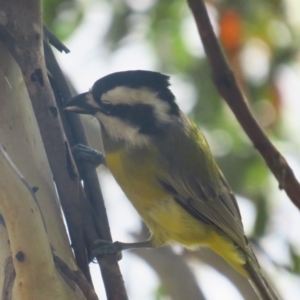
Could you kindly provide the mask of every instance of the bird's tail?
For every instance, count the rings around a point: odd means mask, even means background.
[[[280,300],[280,298],[276,292],[264,277],[257,263],[249,259],[246,264],[245,268],[248,273],[250,277],[250,282],[253,287],[256,291],[262,300]]]

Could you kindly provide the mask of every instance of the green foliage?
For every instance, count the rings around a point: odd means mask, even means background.
[[[298,274],[300,274],[300,257],[299,253],[298,253],[294,250],[293,246],[290,245],[289,247],[291,259],[292,259],[292,268],[288,269],[292,272]]]
[[[163,285],[159,285],[156,290],[155,293],[155,300],[161,300],[166,299],[167,296],[168,298],[168,294],[165,289]]]
[[[45,25],[56,35],[59,39],[64,40],[70,36],[76,29],[81,23],[84,15],[83,7],[78,1],[74,0],[68,0],[64,1],[56,0],[43,0],[43,16]]]
[[[261,192],[259,196],[257,192],[256,202],[257,212],[255,227],[253,232],[253,236],[256,238],[262,237],[265,234],[268,223],[270,218],[269,217],[269,213],[266,201],[265,200],[265,196]]]

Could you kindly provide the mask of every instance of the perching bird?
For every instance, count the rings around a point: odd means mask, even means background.
[[[138,70],[114,73],[97,80],[91,90],[75,97],[67,103],[66,110],[95,116],[100,122],[107,166],[152,233],[149,241],[131,244],[117,243],[121,250],[140,246],[156,247],[175,242],[192,249],[204,246],[208,247],[225,259],[230,265],[251,282],[262,299],[278,299],[276,295],[262,275],[260,267],[244,233],[240,213],[235,197],[213,157],[204,136],[198,128],[179,108],[171,91],[168,76],[155,72]]]

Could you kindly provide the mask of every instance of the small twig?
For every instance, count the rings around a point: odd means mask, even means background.
[[[216,37],[209,19],[205,5],[203,0],[187,0],[187,1],[194,16],[205,51],[211,66],[213,80],[219,92],[231,109],[242,127],[256,148],[260,153],[268,166],[278,181],[280,189],[284,189],[289,197],[296,206],[300,209],[300,185],[294,175],[292,170],[285,159],[269,140],[260,127],[252,114],[238,85],[234,75],[226,60]]]
[[[68,53],[71,51],[53,34],[44,24],[43,26],[44,38],[46,38],[51,45],[55,47],[58,51]]]

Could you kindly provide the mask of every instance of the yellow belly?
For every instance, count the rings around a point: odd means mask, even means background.
[[[172,241],[176,241],[187,246],[192,246],[196,240],[202,240],[206,235],[208,227],[197,220],[184,210],[181,206],[176,203],[171,194],[167,193],[156,178],[161,178],[159,171],[154,165],[147,160],[147,156],[140,162],[138,156],[135,161],[131,161],[131,158],[119,152],[106,154],[106,159],[107,165],[110,170],[128,198],[139,213],[144,221],[151,231],[156,246],[164,244]]]
[[[163,178],[152,159],[149,159],[149,155],[134,156],[132,157],[123,152],[106,153],[106,158],[107,166],[126,195],[138,212],[152,233],[153,246],[158,246],[175,241],[189,248],[196,248],[200,246],[207,246],[223,257],[229,263],[242,274],[246,275],[241,267],[245,260],[236,249],[232,241],[223,237],[216,231],[214,227],[206,224],[193,217],[176,202],[171,195],[162,187],[156,178]]]

